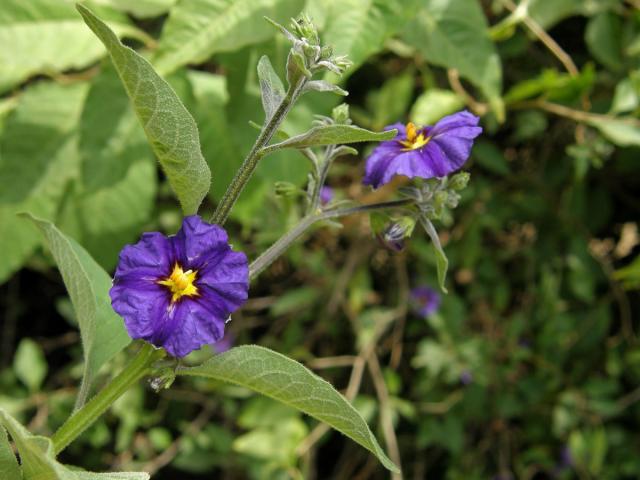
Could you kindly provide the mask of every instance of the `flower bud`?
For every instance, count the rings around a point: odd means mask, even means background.
[[[300,189],[293,184],[289,182],[280,181],[275,183],[275,191],[276,195],[284,197],[288,197],[295,196],[300,194]]]
[[[460,198],[461,198],[459,194],[453,191],[450,191],[447,198],[446,202],[446,206],[453,209],[457,207],[459,203]]]
[[[377,236],[383,245],[395,251],[400,251],[404,248],[405,244],[404,240],[412,235],[416,222],[414,218],[406,216],[387,224],[387,225],[382,232],[382,234]]]
[[[459,172],[450,178],[448,183],[448,187],[456,191],[460,191],[466,188],[470,178],[470,174],[467,172]]]
[[[433,205],[436,210],[442,207],[448,201],[449,193],[444,190],[440,190],[436,192],[435,193],[433,197]]]
[[[349,114],[349,106],[343,103],[332,109],[332,117],[336,124],[350,124],[351,122]]]

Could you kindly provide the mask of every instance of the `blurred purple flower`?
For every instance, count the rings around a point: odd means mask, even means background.
[[[473,375],[470,370],[465,370],[461,373],[460,377],[460,381],[463,385],[467,386],[473,382]]]
[[[167,237],[158,232],[145,232],[138,243],[125,246],[121,252],[110,294],[114,310],[124,318],[126,329],[133,339],[143,339],[158,347],[163,347],[174,357],[183,357],[206,344],[214,343],[223,337],[225,324],[231,313],[238,309],[246,300],[248,295],[248,263],[244,253],[232,251],[226,231],[219,226],[206,223],[199,216],[190,216],[183,219],[182,226],[176,235]]]
[[[411,290],[410,295],[411,302],[414,310],[418,315],[426,317],[436,312],[440,305],[441,297],[437,291],[427,286],[418,286]]]
[[[403,175],[411,178],[418,177],[425,178],[442,177],[462,167],[468,158],[475,138],[482,132],[482,128],[477,126],[480,118],[466,111],[461,111],[443,118],[433,126],[417,127],[411,122],[405,126],[399,123],[388,126],[384,130],[398,129],[398,134],[394,139],[380,143],[367,160],[365,172],[364,184],[376,188],[387,183],[396,175]]]
[[[321,205],[327,205],[333,199],[334,195],[334,191],[331,187],[325,186],[321,187],[321,188],[319,197]]]

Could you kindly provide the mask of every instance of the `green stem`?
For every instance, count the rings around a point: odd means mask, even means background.
[[[333,218],[337,218],[352,214],[384,209],[396,208],[410,205],[414,203],[414,199],[403,199],[393,201],[339,209],[328,210],[317,213],[312,213],[303,217],[295,226],[280,238],[270,247],[249,265],[249,275],[251,279],[255,278],[288,249],[291,244],[316,222]]]
[[[58,430],[52,437],[54,449],[56,455],[62,451],[91,425],[121,396],[130,388],[150,372],[154,363],[165,355],[165,351],[154,348],[150,343],[145,343],[136,355],[120,374],[115,377],[107,386],[81,408],[74,413]]]
[[[276,110],[261,131],[251,150],[243,162],[219,203],[213,215],[210,220],[210,223],[214,223],[222,226],[226,221],[233,206],[255,170],[259,161],[264,154],[263,149],[270,141],[273,136],[300,95],[307,80],[305,76],[295,85],[290,86],[285,96]]]

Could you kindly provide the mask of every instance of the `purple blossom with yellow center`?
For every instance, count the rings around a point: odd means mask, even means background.
[[[145,340],[177,357],[183,357],[207,344],[212,344],[223,338],[225,324],[231,314],[245,302],[248,296],[249,279],[247,258],[244,253],[233,251],[229,245],[227,233],[222,227],[204,222],[200,217],[195,215],[184,218],[180,229],[176,235],[168,237],[158,232],[145,232],[138,243],[125,246],[121,252],[110,294],[114,310],[123,317],[127,331],[132,338]]]
[[[415,313],[423,317],[431,315],[437,311],[441,302],[441,295],[434,289],[427,286],[419,286],[412,289],[410,293],[410,299]]]
[[[461,168],[468,158],[475,138],[482,132],[482,128],[478,126],[479,118],[465,110],[445,117],[432,126],[418,127],[410,122],[406,126],[399,123],[388,126],[384,130],[397,129],[398,133],[393,140],[381,142],[367,159],[364,181],[364,185],[370,185],[376,188],[390,182],[395,175],[403,175],[409,178],[419,177],[426,179],[445,176]]]

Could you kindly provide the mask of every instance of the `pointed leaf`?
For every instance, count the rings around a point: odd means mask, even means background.
[[[276,31],[262,18],[266,16],[280,22],[286,21],[290,18],[298,15],[304,6],[304,0],[253,0],[249,2],[233,0],[190,0],[177,3],[171,10],[163,29],[156,55],[153,62],[160,72],[167,74],[184,65],[203,62],[216,52],[235,51],[245,46],[265,40],[275,35]]]
[[[0,474],[2,474],[2,438],[4,431],[3,426],[8,431],[16,445],[21,461],[23,476],[0,476],[2,480],[51,480],[146,480],[150,478],[148,473],[126,472],[93,473],[73,469],[56,461],[51,440],[45,437],[33,435],[16,420],[0,408]]]
[[[440,242],[439,237],[435,228],[430,220],[424,217],[420,217],[420,221],[431,240],[433,245],[436,258],[436,262],[438,282],[441,289],[444,293],[448,293],[445,284],[446,276],[448,268],[448,260]]]
[[[57,264],[70,297],[78,320],[83,346],[85,364],[82,382],[76,405],[77,408],[84,403],[88,395],[93,381],[101,366],[129,344],[131,340],[126,331],[122,320],[111,307],[108,293],[112,283],[110,276],[101,268],[81,246],[58,230],[52,223],[24,213],[24,217],[30,219],[40,230],[46,240]]]
[[[362,142],[392,140],[396,135],[398,131],[394,129],[382,132],[374,132],[358,127],[350,125],[330,125],[315,127],[305,133],[290,138],[282,142],[269,146],[264,149],[266,153],[286,148],[296,148],[300,149],[317,146]]]
[[[22,474],[15,455],[9,443],[6,431],[0,421],[0,478],[7,480],[18,480],[22,479]]]
[[[398,468],[384,453],[365,421],[349,402],[327,382],[313,373],[301,364],[283,355],[265,348],[253,345],[235,347],[222,354],[217,355],[199,366],[177,370],[178,375],[201,376],[242,386],[284,403],[326,423],[341,432],[373,453],[387,469],[398,473]]]
[[[185,215],[194,214],[210,189],[211,173],[201,153],[198,129],[194,120],[167,82],[158,75],[148,61],[121,43],[112,31],[85,6],[76,5],[87,24],[104,44],[110,55],[146,133],[148,139],[180,202]]]
[[[260,58],[257,68],[258,75],[261,91],[262,104],[265,112],[265,124],[269,121],[285,97],[286,93],[282,82],[273,68],[268,57],[265,55]]]

